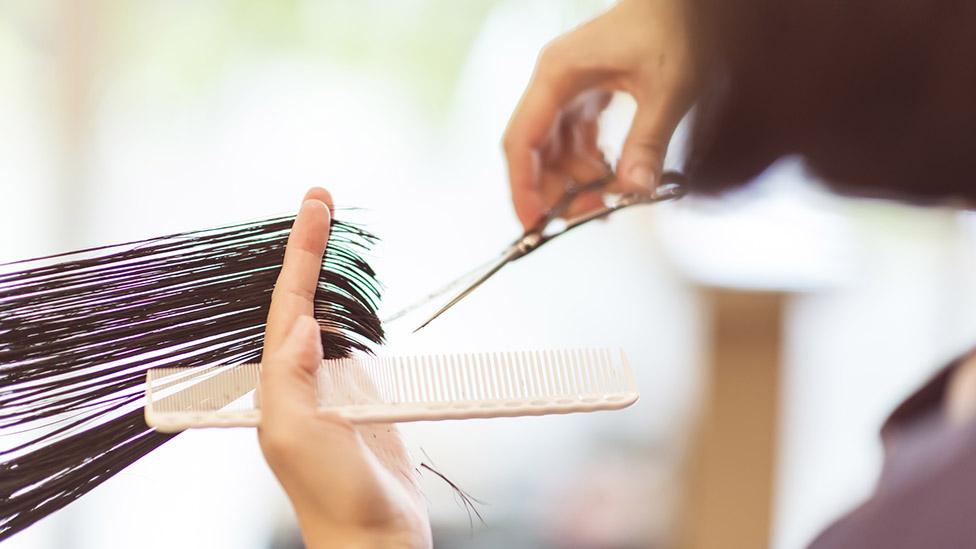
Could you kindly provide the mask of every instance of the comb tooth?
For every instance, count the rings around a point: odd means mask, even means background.
[[[556,391],[558,395],[563,395],[567,392],[564,366],[563,353],[554,349],[551,353],[553,360],[554,371],[556,383]]]
[[[430,382],[428,372],[428,355],[424,355],[418,358],[418,378],[420,385],[420,391],[418,400],[429,402],[430,400]]]
[[[505,398],[516,398],[517,392],[515,388],[515,383],[512,377],[512,361],[513,357],[512,353],[504,353],[502,356],[502,378],[505,382],[504,388],[505,392]]]
[[[477,400],[481,398],[480,389],[480,385],[481,385],[479,377],[480,370],[479,366],[480,362],[480,355],[476,353],[471,354],[470,367],[469,390],[470,388],[469,398],[473,400]]]
[[[593,363],[592,370],[595,381],[594,387],[596,391],[602,394],[608,392],[607,379],[605,375],[605,370],[603,361],[598,361]]]
[[[429,370],[431,377],[431,385],[432,401],[443,401],[441,377],[438,369],[439,361],[439,355],[433,355],[429,362]]]
[[[397,385],[395,379],[396,365],[396,361],[388,357],[383,357],[378,360],[378,366],[383,368],[387,387],[386,390],[385,398],[387,402],[396,402],[398,399],[396,392]]]
[[[527,399],[531,398],[532,394],[530,372],[532,371],[533,359],[533,353],[525,353],[520,357],[519,368],[520,366],[519,377],[521,385],[522,396]]]
[[[534,367],[530,373],[533,381],[533,397],[540,398],[544,395],[544,383],[546,378],[545,369],[544,353],[541,351],[536,351],[534,358]]]
[[[320,370],[317,374],[318,378],[316,388],[318,402],[327,403],[330,405],[334,404],[334,399],[337,398],[336,391],[332,391],[326,394],[319,390],[320,383],[318,383],[322,378],[329,379],[332,377],[331,365],[329,361],[322,361],[320,364]]]
[[[370,388],[370,397],[375,400],[377,400],[379,396],[379,389],[376,378],[373,372],[369,359],[365,357],[355,360],[358,364],[356,371],[358,378],[364,384],[361,386]]]
[[[575,392],[574,387],[574,383],[572,377],[572,365],[574,356],[573,352],[559,351],[560,359],[559,361],[561,376],[563,380],[563,394],[567,395],[571,395]]]
[[[583,360],[576,365],[578,385],[578,395],[586,395],[590,390],[590,385],[587,376],[587,371],[588,361]]]
[[[476,366],[475,366],[477,378],[476,387],[476,398],[479,400],[484,400],[486,396],[484,370],[484,353],[482,352],[476,354]]]
[[[369,362],[363,359],[360,363],[360,367],[355,370],[357,372],[362,382],[362,386],[370,388],[370,397],[375,400],[378,400],[379,396],[379,392],[377,384],[371,368]]]
[[[508,365],[509,362],[508,353],[497,353],[497,359],[494,366],[499,385],[499,399],[510,399],[512,392],[509,386]]]
[[[501,400],[504,395],[501,367],[502,356],[497,352],[493,352],[490,368],[490,372],[492,380],[494,396],[495,400]]]
[[[598,360],[595,360],[593,355],[589,354],[584,360],[581,365],[581,393],[586,393],[593,392],[595,384],[590,376],[592,369],[592,365],[598,363]]]
[[[408,394],[410,390],[409,385],[410,381],[409,368],[410,361],[409,357],[402,357],[397,360],[397,366],[396,370],[398,393],[398,402],[406,402],[410,400]]]
[[[600,374],[600,367],[601,361],[597,360],[586,363],[586,369],[588,381],[588,392],[593,393],[602,393],[603,391],[602,380]]]
[[[540,397],[548,396],[552,392],[551,388],[553,383],[551,357],[551,353],[548,351],[542,351],[540,358],[541,362],[540,373]]]
[[[559,356],[559,366],[560,376],[562,381],[561,386],[561,393],[565,396],[570,396],[574,394],[575,390],[574,388],[575,384],[572,377],[572,367],[577,355],[574,351],[568,350],[561,350],[556,352]]]
[[[544,389],[546,376],[544,371],[545,367],[544,353],[541,351],[534,351],[532,354],[532,362],[526,374],[530,384],[530,397],[535,399],[540,398],[544,395]]]
[[[621,379],[619,370],[616,367],[613,361],[604,353],[600,361],[604,364],[608,371],[611,379],[611,384],[609,388],[609,392],[616,392],[620,391]]]
[[[411,384],[412,392],[409,399],[414,402],[422,401],[422,381],[420,378],[420,367],[421,363],[419,357],[411,357],[409,370],[412,382]]]
[[[484,381],[484,392],[486,401],[494,399],[494,390],[492,377],[492,357],[491,353],[486,352],[482,354],[482,373]]]
[[[520,353],[514,365],[515,382],[516,382],[518,393],[520,398],[527,399],[529,395],[529,392],[527,380],[525,373],[527,366],[531,359],[530,353]]]
[[[378,381],[380,397],[383,402],[389,402],[390,400],[389,370],[385,367],[385,359],[381,357],[373,357],[371,360],[375,377]]]
[[[438,400],[441,402],[449,401],[450,398],[448,378],[444,368],[444,362],[446,358],[444,355],[437,355],[435,358],[435,377],[437,381],[437,390]]]
[[[387,382],[387,389],[386,400],[391,403],[396,402],[400,399],[397,394],[397,383],[395,378],[396,374],[396,361],[389,357],[382,357],[379,361],[385,371],[385,375]]]
[[[414,401],[418,402],[422,402],[427,399],[426,391],[427,387],[424,381],[424,359],[421,355],[420,357],[415,357],[413,370],[416,383],[416,389],[414,393]]]
[[[600,376],[600,370],[604,362],[600,356],[591,356],[587,366],[592,380],[591,384],[593,392],[603,392],[604,388],[602,384],[602,379]]]
[[[551,370],[553,377],[553,381],[550,393],[552,395],[560,395],[564,393],[562,376],[560,370],[561,365],[559,360],[558,353],[554,350],[550,350],[549,351]]]
[[[585,361],[580,364],[579,370],[580,386],[580,394],[586,394],[592,391],[592,384],[589,378],[589,361]]]
[[[489,379],[489,390],[491,399],[496,400],[500,399],[500,389],[498,381],[497,368],[499,362],[497,353],[492,353],[488,355],[488,363],[486,367],[486,373]]]
[[[481,354],[481,363],[480,372],[483,385],[482,389],[485,400],[492,400],[494,397],[493,393],[491,369],[491,357],[490,353],[485,352]]]
[[[418,387],[416,399],[418,401],[424,402],[429,400],[429,384],[426,373],[426,355],[417,357],[416,364],[416,375]]]
[[[593,393],[597,391],[596,382],[596,376],[593,375],[593,370],[592,363],[586,361],[583,365],[583,379],[586,386],[587,392]]]
[[[503,383],[502,388],[505,398],[512,399],[516,394],[512,381],[512,354],[510,353],[503,356],[502,362],[499,365],[501,372]]]
[[[554,350],[551,353],[556,384],[555,385],[555,394],[560,395],[566,394],[566,382],[563,368],[564,364],[561,356],[561,352]]]
[[[402,384],[399,380],[399,372],[401,361],[399,358],[393,357],[388,357],[383,360],[385,360],[385,364],[388,369],[388,375],[390,386],[390,398],[392,402],[400,402],[402,398],[400,391]]]
[[[397,394],[396,371],[396,361],[389,357],[383,357],[378,360],[378,364],[384,369],[384,373],[387,385],[387,390],[385,398],[388,403],[398,402],[399,398]]]
[[[439,400],[443,402],[451,401],[450,382],[449,372],[445,369],[445,362],[447,358],[445,355],[438,355],[436,362],[436,376],[438,380]]]
[[[461,363],[460,367],[461,373],[461,384],[462,392],[458,397],[463,400],[468,400],[472,399],[472,393],[470,390],[471,377],[470,372],[470,355],[466,354],[461,357]]]
[[[439,401],[441,400],[440,393],[440,378],[437,371],[438,355],[432,355],[427,361],[427,367],[426,369],[429,375],[429,395],[430,393],[429,400],[433,402]]]
[[[594,367],[593,372],[595,379],[595,384],[596,390],[602,392],[606,392],[607,388],[603,383],[600,374],[607,363],[604,356],[603,359],[597,360],[593,362]]]
[[[386,385],[385,370],[380,367],[380,357],[368,357],[362,362],[369,365],[368,372],[373,381],[377,394],[378,399],[382,402],[387,402],[386,393],[387,395]]]
[[[441,370],[441,355],[434,355],[432,362],[432,373],[434,380],[434,397],[436,401],[441,402],[446,400],[444,392],[444,379]]]
[[[436,355],[428,358],[426,362],[426,371],[428,375],[429,383],[428,392],[430,401],[435,401],[439,400],[439,389],[440,381],[436,372],[436,362],[437,358]]]
[[[433,400],[433,380],[430,371],[430,355],[423,355],[420,360],[419,376],[421,380],[422,390],[422,400],[425,402],[429,402]]]
[[[407,377],[404,370],[407,361],[403,358],[398,358],[396,361],[395,375],[397,398],[397,402],[406,402]]]
[[[477,353],[472,353],[467,355],[466,362],[467,393],[466,398],[470,400],[476,400],[479,398],[478,389],[478,366]]]
[[[450,355],[445,355],[442,364],[444,373],[445,385],[447,397],[447,401],[451,402],[457,399],[457,378],[454,366],[454,357]]]
[[[580,353],[571,353],[571,359],[569,363],[569,374],[571,393],[573,395],[579,395],[582,391],[582,384],[580,378],[580,365],[586,362],[580,359],[582,358]]]
[[[449,356],[445,362],[445,366],[447,377],[450,381],[449,398],[450,401],[459,400],[459,371],[456,362],[455,357]]]
[[[546,350],[549,378],[549,382],[546,394],[548,396],[556,395],[562,392],[560,387],[561,381],[558,370],[558,362],[555,350]]]
[[[516,398],[524,398],[524,385],[520,373],[520,366],[524,357],[523,353],[517,353],[510,362],[510,371],[511,383],[513,390],[513,396]]]
[[[616,373],[618,382],[617,391],[623,392],[628,390],[628,386],[627,373],[623,366],[624,366],[623,361],[615,361],[612,354],[609,349],[605,350],[607,362],[613,366]]]
[[[406,402],[413,402],[417,400],[416,397],[417,392],[416,383],[414,379],[414,357],[410,356],[404,361],[402,373],[404,378],[403,400]]]
[[[504,365],[505,361],[505,353],[495,352],[492,366],[492,372],[496,385],[496,399],[501,400],[507,398],[508,394],[505,385],[506,381]]]
[[[467,399],[466,381],[467,377],[466,372],[466,363],[467,359],[466,355],[458,355],[453,362],[452,366],[454,374],[455,382],[457,389],[454,396],[455,400],[463,400]]]

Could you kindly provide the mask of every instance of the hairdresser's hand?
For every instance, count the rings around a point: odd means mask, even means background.
[[[266,459],[293,504],[307,546],[312,549],[331,547],[431,547],[430,529],[425,503],[415,482],[411,464],[395,428],[387,424],[356,428],[338,417],[317,414],[315,373],[323,355],[318,326],[313,317],[313,299],[329,234],[331,197],[323,188],[308,191],[287,243],[284,264],[275,288],[267,326],[261,378],[261,423],[258,430],[261,447]]]
[[[635,97],[638,108],[616,169],[618,180],[612,192],[648,192],[658,183],[667,146],[673,131],[693,102],[694,72],[688,37],[685,0],[622,0],[608,12],[551,42],[541,53],[531,81],[510,121],[503,140],[515,210],[523,226],[528,227],[560,196],[568,179],[584,182],[600,177],[605,171],[603,156],[597,145],[599,113],[607,106],[612,91],[623,91]],[[571,214],[593,209],[601,204],[600,196],[579,198]]]

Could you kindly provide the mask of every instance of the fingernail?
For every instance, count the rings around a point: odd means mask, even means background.
[[[649,190],[654,187],[656,178],[655,174],[647,165],[635,165],[629,170],[628,174],[629,180],[633,183]]]
[[[307,199],[302,202],[301,209],[312,208],[323,208],[328,211],[328,206],[320,200],[314,199]]]

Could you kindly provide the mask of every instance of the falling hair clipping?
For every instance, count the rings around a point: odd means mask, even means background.
[[[212,229],[180,233],[0,265],[0,433],[30,433],[28,440],[0,449],[0,540],[5,539],[78,498],[175,436],[159,433],[147,426],[144,417],[144,385],[148,368],[163,367],[195,368],[257,361],[261,355],[266,319],[294,215]],[[319,320],[325,359],[343,358],[381,343],[385,334],[376,313],[381,287],[363,255],[377,239],[356,224],[334,220],[315,296],[315,316]]]

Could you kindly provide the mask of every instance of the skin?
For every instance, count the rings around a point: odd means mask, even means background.
[[[313,549],[336,547],[431,547],[429,519],[408,458],[394,426],[355,427],[338,418],[317,413],[314,373],[323,355],[317,326],[312,316],[314,291],[328,237],[332,199],[325,189],[312,189],[307,193],[289,239],[284,264],[275,289],[267,325],[262,374],[262,420],[257,433],[266,459],[292,502],[307,546]],[[562,192],[568,180],[587,181],[602,176],[607,168],[598,144],[598,118],[614,91],[630,93],[639,106],[617,167],[617,181],[608,190],[615,192],[649,192],[657,184],[670,135],[691,104],[694,87],[683,6],[680,0],[623,0],[608,12],[550,43],[542,52],[532,78],[506,130],[503,143],[508,164],[514,208],[522,224],[529,227]],[[601,205],[602,196],[582,196],[568,214],[574,215]]]
[[[292,502],[307,547],[311,549],[375,547],[431,548],[430,526],[425,503],[415,480],[413,469],[397,430],[391,425],[354,426],[336,416],[323,415],[316,411],[316,383],[314,375],[323,356],[318,324],[313,318],[313,297],[329,233],[332,199],[328,192],[318,187],[307,192],[289,238],[283,266],[274,290],[265,337],[260,397],[262,416],[257,435],[266,460]]]
[[[549,43],[541,52],[533,76],[509,122],[503,140],[515,213],[525,228],[530,227],[561,194],[569,180],[583,182],[598,178],[606,172],[604,157],[598,146],[598,118],[615,90],[632,95],[638,107],[616,168],[617,182],[607,190],[611,192],[650,192],[659,180],[665,155],[673,131],[694,100],[695,80],[684,3],[680,0],[623,0],[605,13]],[[601,206],[602,196],[580,196],[569,215],[575,215]]]

